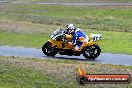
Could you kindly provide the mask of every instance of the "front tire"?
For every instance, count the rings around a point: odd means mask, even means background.
[[[101,51],[100,47],[97,45],[93,45],[95,46],[86,47],[86,49],[84,53],[83,52],[83,56],[87,59],[94,59],[98,57],[100,55]]]
[[[56,46],[52,47],[52,43],[48,42],[47,42],[43,45],[42,49],[43,53],[48,56],[55,56],[58,52],[58,48]]]

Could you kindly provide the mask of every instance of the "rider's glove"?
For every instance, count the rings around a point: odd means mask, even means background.
[[[65,43],[68,43],[68,40],[64,40]]]
[[[68,43],[68,40],[64,39],[63,40],[64,43]]]

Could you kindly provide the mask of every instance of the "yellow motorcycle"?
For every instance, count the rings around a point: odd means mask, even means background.
[[[77,53],[75,52],[73,48],[74,48],[74,45],[69,44],[68,42],[72,42],[72,37],[73,39],[72,35],[66,34],[65,31],[64,31],[61,29],[57,29],[56,32],[55,30],[51,36],[51,39],[49,40],[43,45],[42,50],[45,55],[50,56],[55,56],[58,52],[61,55],[68,55],[72,56],[72,55],[76,56],[80,56],[82,53],[83,55],[86,59],[94,59],[98,57],[100,55],[101,51],[100,47],[98,45],[99,41],[102,40],[102,34],[90,34],[89,36],[89,40],[87,44],[86,43],[84,47],[83,45],[83,48]],[[79,42],[78,40],[77,43]]]

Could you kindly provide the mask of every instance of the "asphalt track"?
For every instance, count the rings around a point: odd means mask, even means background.
[[[113,2],[103,3],[99,2],[95,3],[97,2],[91,3],[64,3],[50,2],[14,2],[4,1],[0,1],[0,4],[5,3],[9,3],[13,4],[11,3],[16,4],[36,4],[49,5],[62,5],[75,6],[132,6],[132,2]]]
[[[123,65],[132,66],[132,55],[118,54],[105,53],[101,53],[101,55],[97,58],[95,59],[97,60],[89,60],[85,59],[82,55],[80,56],[74,56],[60,55],[58,54],[54,57],[48,57],[43,54],[41,50],[41,49],[32,48],[16,47],[4,46],[0,46],[0,56],[9,56],[24,57],[38,58],[43,59],[58,59],[75,60],[80,61],[95,62],[108,64],[112,64]]]

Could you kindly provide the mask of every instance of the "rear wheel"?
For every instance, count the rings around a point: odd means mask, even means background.
[[[95,46],[87,47],[86,48],[86,49],[84,53],[83,52],[83,56],[87,59],[94,59],[98,57],[100,55],[101,51],[100,47],[97,45],[93,45]]]
[[[43,45],[42,49],[43,53],[48,56],[54,56],[58,53],[58,49],[57,46],[52,47],[52,43],[48,42],[47,42]]]

